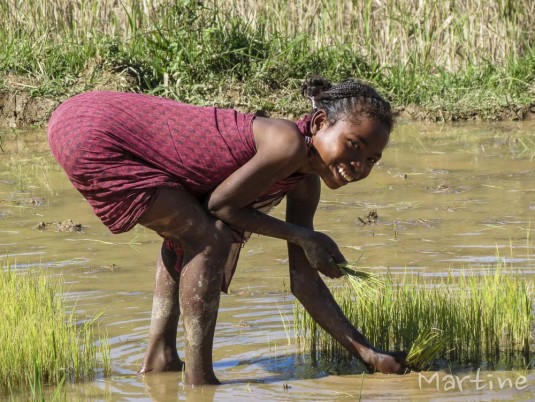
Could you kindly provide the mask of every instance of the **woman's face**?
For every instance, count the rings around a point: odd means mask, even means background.
[[[374,166],[379,160],[389,140],[390,131],[384,124],[370,118],[363,116],[361,121],[357,124],[344,120],[340,120],[329,126],[324,111],[319,111],[313,118],[311,130],[314,136],[313,144],[318,156],[313,170],[318,174],[329,188],[336,189],[349,183],[361,180],[367,177]]]

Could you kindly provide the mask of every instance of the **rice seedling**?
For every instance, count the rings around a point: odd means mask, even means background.
[[[356,263],[349,263],[347,262],[338,264],[338,266],[346,278],[347,282],[358,296],[365,296],[367,292],[377,292],[384,284],[383,278],[379,275],[367,272],[356,270],[358,260]]]
[[[51,396],[46,395],[46,393],[41,382],[42,381],[40,377],[36,371],[34,379],[34,384],[31,384],[31,400],[35,402],[44,402],[48,400],[51,402],[54,402],[66,399],[62,392],[64,392],[63,385],[64,385],[65,377],[56,385]]]
[[[291,328],[289,320],[286,315],[282,312],[279,305],[277,303],[277,308],[279,313],[287,341],[288,345],[290,345],[292,340],[291,333]]]
[[[405,362],[410,369],[423,370],[429,368],[433,362],[447,347],[451,342],[450,334],[446,332],[433,328],[427,332],[422,332],[412,344],[407,356]]]
[[[391,274],[386,274],[380,291],[365,291],[355,295],[351,287],[336,287],[331,292],[348,318],[378,348],[386,350],[409,350],[408,365],[418,369],[426,369],[437,364],[478,365],[484,363],[491,367],[501,364],[509,368],[525,368],[533,357],[533,344],[535,322],[532,303],[535,296],[532,281],[513,268],[499,264],[484,270],[469,270],[449,273],[445,277],[431,278],[406,273],[398,280],[394,280]],[[295,331],[298,343],[311,354],[313,359],[344,360],[352,356],[316,324],[300,305],[296,304],[294,311]]]
[[[15,394],[23,390],[33,387],[34,391],[45,386],[53,385],[62,386],[64,382],[72,382],[94,378],[97,374],[108,375],[110,371],[109,347],[104,337],[97,332],[97,317],[80,321],[73,311],[68,312],[62,296],[63,288],[60,282],[51,279],[42,272],[19,272],[7,263],[0,272],[0,292],[4,300],[0,308],[0,394]]]
[[[52,160],[49,155],[43,156],[24,157],[21,155],[12,155],[7,165],[10,170],[10,177],[17,180],[19,191],[25,191],[38,183],[42,185],[49,193],[53,193],[51,182],[51,176],[52,172],[57,171],[59,167]]]

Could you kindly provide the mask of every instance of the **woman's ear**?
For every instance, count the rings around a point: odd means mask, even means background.
[[[315,135],[324,125],[328,124],[326,111],[322,109],[318,109],[313,115],[311,121],[310,130],[312,135]]]

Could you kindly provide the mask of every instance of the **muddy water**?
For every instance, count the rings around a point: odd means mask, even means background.
[[[245,247],[229,295],[223,295],[214,348],[215,371],[225,385],[192,389],[184,386],[180,373],[140,377],[136,375],[142,359],[149,324],[154,261],[160,245],[159,237],[141,227],[121,235],[112,235],[92,214],[87,204],[72,187],[48,153],[43,129],[27,132],[0,132],[0,260],[16,263],[19,268],[45,267],[51,274],[65,277],[69,299],[81,315],[100,313],[107,330],[112,354],[112,377],[67,387],[68,400],[153,400],[157,401],[320,400],[530,400],[535,392],[535,372],[462,372],[451,378],[443,371],[437,375],[412,373],[405,376],[365,375],[356,367],[336,372],[324,367],[314,367],[289,339],[282,318],[291,321],[294,298],[290,295],[285,245],[280,241],[254,236]],[[349,261],[360,258],[359,265],[392,272],[417,271],[424,275],[443,275],[450,269],[481,269],[498,260],[505,260],[524,270],[529,277],[535,278],[535,173],[535,123],[521,123],[445,126],[399,125],[382,161],[367,180],[336,191],[324,190],[315,225],[337,240]],[[36,229],[37,224],[64,221],[69,218],[84,225],[83,232]],[[284,207],[280,206],[272,214],[284,218]],[[181,347],[183,334],[179,330],[178,337]]]

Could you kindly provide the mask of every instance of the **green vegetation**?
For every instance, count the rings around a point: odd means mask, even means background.
[[[3,266],[0,275],[0,293],[3,298],[0,309],[0,395],[10,393],[14,395],[22,390],[31,388],[34,394],[41,394],[44,386],[55,385],[61,389],[64,383],[94,378],[98,371],[106,376],[110,370],[109,347],[104,338],[96,339],[95,329],[97,326],[95,318],[84,321],[78,321],[73,312],[66,313],[62,286],[42,273],[18,273],[14,267]]]
[[[364,297],[370,292],[376,291],[374,292],[380,291],[383,285],[384,285],[382,276],[367,272],[356,270],[356,263],[345,263],[337,264],[344,275],[348,284],[351,286],[355,294],[359,297]]]
[[[406,357],[406,364],[411,368],[419,370],[429,369],[433,362],[440,354],[446,352],[448,346],[453,340],[448,332],[441,331],[436,329],[431,329],[426,332],[422,332],[414,341]]]
[[[534,297],[533,284],[512,268],[500,265],[484,271],[474,269],[456,274],[452,272],[446,277],[432,278],[406,274],[396,281],[388,274],[380,291],[369,291],[364,297],[360,291],[356,294],[351,287],[334,288],[333,294],[350,321],[365,334],[370,341],[380,349],[391,350],[410,350],[409,359],[413,366],[426,368],[433,364],[487,364],[490,368],[503,363],[506,367],[523,368],[533,363],[533,352],[532,348],[534,319],[532,303]],[[350,357],[347,351],[316,324],[300,305],[295,306],[295,320],[297,339],[312,355],[314,359],[338,360]]]
[[[299,85],[307,74],[318,73],[336,80],[351,76],[371,81],[398,106],[421,111],[420,116],[435,119],[522,117],[535,103],[535,52],[532,22],[535,6],[531,0],[508,1],[416,2],[407,0],[396,2],[305,0],[294,2],[279,0],[231,2],[227,0],[125,0],[118,2],[111,0],[81,1],[7,0],[0,3],[0,48],[0,88],[30,90],[32,94],[63,98],[92,88],[104,88],[148,92],[198,104],[212,104],[286,116],[297,115],[307,111],[307,104],[298,94]]]

